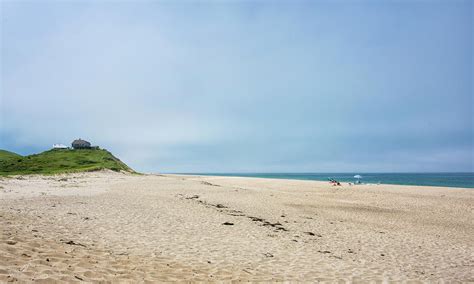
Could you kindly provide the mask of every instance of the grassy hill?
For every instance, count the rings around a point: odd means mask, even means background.
[[[0,162],[16,158],[21,158],[21,155],[11,152],[4,150],[0,150]]]
[[[104,169],[108,169],[116,171],[122,171],[135,172],[109,152],[102,149],[87,149],[79,150],[59,149],[57,150],[51,150],[36,154],[23,157],[11,152],[0,150],[0,176],[11,175],[36,174],[53,174],[75,172],[94,171]]]

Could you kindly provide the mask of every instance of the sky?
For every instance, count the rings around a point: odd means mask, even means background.
[[[53,143],[69,144],[78,137],[109,150],[134,169],[147,172],[474,172],[474,82],[473,69],[474,3],[467,0],[421,1],[174,1],[23,1],[0,0],[0,148],[26,155],[50,149]]]

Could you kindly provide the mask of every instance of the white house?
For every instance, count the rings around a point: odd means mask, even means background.
[[[61,144],[53,144],[53,149],[67,149],[69,148],[65,145]]]

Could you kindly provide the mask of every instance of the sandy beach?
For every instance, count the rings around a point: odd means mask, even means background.
[[[0,179],[0,282],[100,282],[132,281],[137,282],[175,281],[336,281],[405,281],[409,280],[463,282],[474,282],[474,189],[384,185],[332,186],[325,182],[251,178],[166,175],[136,175],[111,172],[97,172],[54,176],[25,176]]]

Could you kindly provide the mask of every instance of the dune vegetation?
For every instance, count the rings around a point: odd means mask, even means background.
[[[18,154],[8,151],[4,150],[0,150],[0,162],[17,158],[21,158],[22,156]]]
[[[79,150],[63,149],[53,149],[37,154],[27,156],[23,156],[4,150],[0,150],[0,175],[4,176],[9,175],[40,174],[54,174],[74,172],[94,171],[106,169],[117,171],[121,171],[134,172],[131,168],[107,151],[103,149],[83,149]]]

